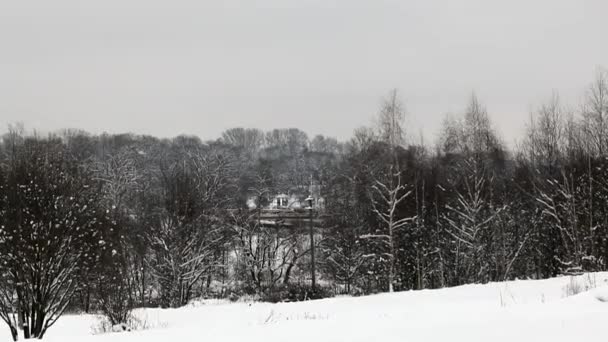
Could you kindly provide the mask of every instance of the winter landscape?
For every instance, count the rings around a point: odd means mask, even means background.
[[[603,341],[608,311],[608,273],[595,273],[574,278],[566,277],[535,281],[514,281],[481,285],[468,285],[450,289],[414,291],[355,298],[345,297],[297,303],[269,304],[250,302],[234,303],[218,300],[196,301],[183,308],[172,310],[152,309],[138,310],[135,315],[150,326],[147,331],[93,335],[97,328],[97,317],[89,315],[67,315],[48,335],[47,341],[123,341],[127,342],[146,341],[189,341],[196,340],[219,341],[403,341],[404,336],[414,341],[530,341],[539,340],[562,341]],[[8,340],[11,336],[5,332],[2,338]]]
[[[430,341],[605,341],[608,331],[608,46],[606,42],[608,2],[601,0],[548,0],[496,2],[484,0],[374,1],[340,0],[107,0],[96,2],[65,0],[40,2],[0,0],[0,341],[42,340],[51,342],[260,341]]]

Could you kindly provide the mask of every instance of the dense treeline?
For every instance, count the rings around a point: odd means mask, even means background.
[[[268,301],[344,293],[356,294],[440,287],[517,278],[537,278],[608,269],[608,77],[599,72],[579,110],[568,110],[555,95],[531,115],[525,137],[515,150],[507,150],[482,103],[473,95],[461,114],[445,119],[440,138],[432,147],[413,142],[404,123],[405,110],[395,91],[390,93],[378,115],[375,127],[358,129],[348,143],[318,135],[311,139],[299,129],[262,130],[239,128],[227,130],[218,140],[205,142],[187,135],[168,140],[130,134],[97,136],[70,130],[44,137],[24,133],[23,128],[11,127],[0,144],[0,315],[16,338],[21,330],[25,338],[40,338],[65,310],[102,311],[112,325],[129,322],[131,308],[148,306],[179,307],[200,296],[236,298],[252,294]],[[259,210],[249,210],[248,200],[264,207],[275,194],[306,191],[312,180],[320,186],[325,202],[325,222],[315,242],[320,290],[312,294],[307,288],[310,278],[310,240],[301,230],[270,227],[261,223]]]

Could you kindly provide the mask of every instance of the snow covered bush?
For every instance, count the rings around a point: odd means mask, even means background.
[[[100,279],[97,285],[97,292],[99,304],[99,308],[111,324],[114,326],[122,324],[127,324],[132,317],[131,315],[134,305],[134,292],[132,281],[125,277],[124,272],[119,271],[114,275],[106,274],[106,277]]]
[[[67,153],[60,140],[51,138],[44,140],[33,137],[15,144],[9,158],[9,163],[2,165],[0,184],[3,190],[0,202],[0,317],[10,328],[14,340],[18,339],[18,329],[22,331],[24,338],[41,338],[65,311],[78,285],[77,277],[97,262],[98,251],[106,248],[100,229],[109,222],[104,212],[96,209],[97,194],[87,171],[80,167]]]
[[[117,324],[112,324],[106,315],[99,315],[96,321],[91,327],[91,334],[96,335],[111,333],[119,333],[137,331],[141,331],[159,328],[167,328],[168,324],[164,321],[156,320],[151,320],[143,310],[137,314],[129,314],[128,318],[125,322]]]

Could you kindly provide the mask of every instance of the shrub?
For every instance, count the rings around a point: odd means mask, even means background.
[[[147,330],[159,328],[165,328],[169,325],[163,321],[150,320],[144,313],[143,318],[141,314],[137,316],[130,314],[128,318],[124,323],[114,324],[111,323],[107,316],[103,315],[99,315],[91,329],[92,334],[95,335],[110,333],[115,333]]]
[[[264,294],[260,299],[263,301],[275,303],[282,302],[295,302],[319,299],[332,297],[333,295],[332,291],[325,287],[317,286],[314,291],[312,289],[310,285],[294,284],[289,284],[287,285],[282,285],[271,290]]]
[[[568,297],[576,295],[580,293],[588,291],[597,287],[595,276],[590,274],[585,275],[587,276],[581,277],[570,276],[569,281],[563,288],[564,297]]]

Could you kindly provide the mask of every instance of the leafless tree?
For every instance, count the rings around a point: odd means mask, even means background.
[[[454,145],[450,152],[456,155],[456,160],[450,172],[449,182],[454,195],[452,200],[446,204],[443,219],[449,227],[448,232],[454,239],[453,252],[455,259],[455,278],[459,281],[478,281],[487,271],[487,261],[484,254],[488,244],[487,237],[492,235],[495,220],[502,209],[492,203],[491,192],[494,177],[489,164],[490,154],[500,148],[498,140],[493,130],[485,107],[478,100],[474,94],[470,101],[462,121],[448,121],[446,125],[458,124],[458,127],[449,127],[443,131],[452,132],[449,138]]]
[[[559,255],[556,256],[563,269],[563,272],[570,273],[580,272],[582,261],[584,254],[582,239],[579,230],[579,222],[578,215],[579,205],[577,202],[575,178],[571,175],[567,174],[565,170],[561,170],[560,178],[552,178],[546,179],[546,186],[536,188],[538,195],[537,200],[541,205],[543,209],[543,214],[547,216],[555,227],[561,239],[562,245],[565,250],[563,254],[572,258],[569,260],[565,260]]]
[[[258,294],[262,294],[273,291],[279,284],[288,284],[294,268],[300,258],[309,253],[310,248],[304,246],[303,237],[295,228],[283,228],[263,225],[259,218],[258,213],[250,212],[245,210],[232,213],[234,237],[236,241],[235,252],[245,268]]]
[[[387,247],[388,251],[384,256],[388,259],[388,291],[393,293],[395,278],[396,235],[399,230],[404,228],[407,224],[416,218],[412,217],[399,218],[398,211],[398,207],[407,199],[412,195],[412,190],[407,188],[402,182],[402,177],[400,173],[395,174],[389,174],[387,178],[391,184],[386,184],[380,181],[376,180],[376,184],[372,186],[373,191],[372,198],[373,211],[386,228],[386,234],[367,234],[362,236],[363,239],[378,239]]]
[[[66,309],[77,287],[77,275],[80,269],[90,267],[95,262],[96,248],[103,248],[104,243],[99,223],[106,219],[95,209],[96,197],[90,178],[67,158],[59,139],[40,140],[36,138],[27,138],[22,143],[9,166],[4,164],[3,195],[1,199],[0,234],[0,316],[8,324],[14,339],[18,338],[15,330],[21,329],[25,338],[42,338],[48,329],[53,326]]]
[[[129,150],[123,150],[114,154],[109,154],[94,162],[92,167],[94,176],[101,186],[101,194],[100,203],[108,213],[112,214],[116,227],[112,233],[111,252],[104,256],[103,261],[95,275],[98,281],[92,281],[85,284],[87,291],[87,304],[90,293],[90,284],[94,285],[101,309],[113,325],[122,324],[127,324],[136,301],[138,297],[143,307],[145,303],[145,269],[136,254],[135,232],[129,231],[132,225],[128,222],[133,215],[128,203],[137,189],[141,177],[136,167],[134,159]]]
[[[583,115],[586,122],[587,132],[588,137],[592,143],[593,147],[593,151],[596,155],[603,156],[607,152],[608,144],[608,72],[602,69],[598,69],[595,79],[588,89],[586,101],[583,107]]]
[[[163,161],[159,171],[160,180],[163,190],[161,201],[163,205],[157,214],[156,226],[150,237],[150,245],[153,251],[150,265],[160,285],[164,305],[174,307],[186,304],[196,283],[212,270],[222,266],[217,252],[225,240],[225,218],[222,213],[230,199],[230,178],[232,168],[229,160],[212,151],[192,150],[183,155],[185,159],[172,162]]]
[[[403,182],[401,166],[398,158],[397,151],[405,142],[405,131],[404,127],[405,111],[404,107],[397,97],[397,91],[393,90],[385,101],[379,114],[378,121],[378,128],[380,140],[388,146],[390,155],[390,160],[387,167],[388,171],[375,175],[375,180],[370,189],[370,195],[374,213],[386,229],[386,234],[365,234],[361,238],[378,240],[387,247],[387,252],[382,256],[388,258],[388,292],[394,292],[396,248],[395,242],[397,231],[405,227],[408,222],[412,221],[414,217],[399,217],[398,208],[407,199],[411,196],[412,192],[408,185]]]
[[[558,94],[554,93],[549,102],[541,106],[537,112],[531,118],[524,146],[527,151],[529,158],[535,165],[554,169],[558,167],[563,156],[564,149],[566,138],[565,111],[560,103]]]
[[[264,146],[265,140],[264,132],[258,129],[254,129],[244,128],[239,127],[226,130],[222,134],[221,141],[229,145],[237,147],[242,148],[248,152],[252,157],[256,153]]]

